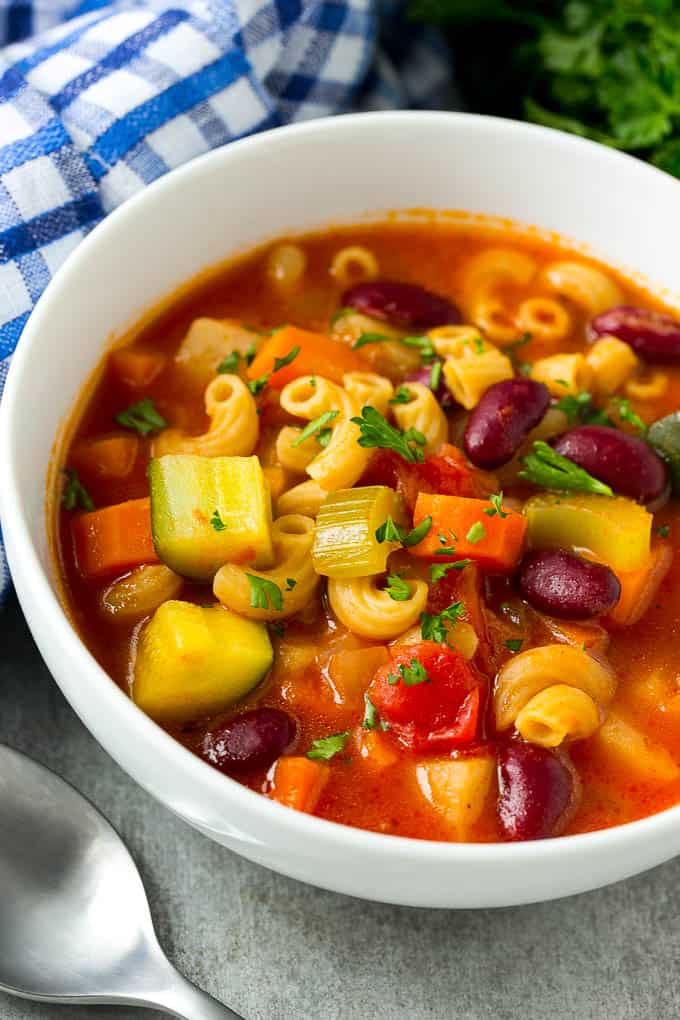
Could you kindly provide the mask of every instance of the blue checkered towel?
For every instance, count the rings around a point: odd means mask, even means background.
[[[349,110],[449,105],[449,62],[445,46],[435,32],[402,23],[402,4],[396,0],[120,0],[84,0],[0,0],[0,42],[10,43],[0,54],[0,396],[12,353],[34,305],[58,267],[90,229],[108,213],[140,188],[195,156],[247,134],[286,123]],[[0,538],[0,601],[9,581]]]

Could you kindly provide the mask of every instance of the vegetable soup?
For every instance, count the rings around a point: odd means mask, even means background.
[[[194,281],[144,320],[108,357],[75,427],[63,461],[57,543],[67,605],[82,638],[105,669],[143,711],[214,768],[284,805],[342,823],[390,834],[447,841],[523,840],[593,830],[640,818],[680,802],[680,588],[674,551],[680,535],[680,322],[621,275],[551,241],[434,219],[430,222],[368,225],[278,241]]]

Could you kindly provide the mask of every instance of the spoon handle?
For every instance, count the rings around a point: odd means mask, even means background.
[[[159,1007],[172,1016],[184,1020],[244,1020],[241,1016],[199,988],[179,973],[173,971],[173,978],[162,991],[147,998],[144,1005]]]

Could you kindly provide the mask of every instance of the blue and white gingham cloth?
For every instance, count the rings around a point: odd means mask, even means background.
[[[291,122],[356,109],[446,106],[451,102],[448,51],[435,31],[402,22],[402,2],[391,0],[105,0],[0,0],[0,55],[0,397],[12,354],[34,305],[58,267],[81,240],[108,212],[153,180],[195,156],[247,134]],[[0,536],[0,602],[10,584]]]

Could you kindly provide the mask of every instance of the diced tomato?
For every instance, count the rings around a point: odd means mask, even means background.
[[[398,490],[403,496],[408,509],[413,512],[419,492],[464,496],[474,498],[486,498],[491,493],[497,490],[498,486],[494,477],[473,467],[467,460],[461,450],[450,444],[443,444],[436,455],[428,456],[423,464],[410,464],[391,451],[379,450],[361,480],[362,485],[387,485]]]
[[[388,663],[378,669],[367,692],[380,715],[381,721],[389,726],[389,732],[405,746],[417,752],[442,753],[470,745],[477,739],[484,682],[479,673],[456,651],[444,645],[427,641],[401,648]],[[426,678],[416,683],[406,683],[401,667],[411,679],[414,659],[425,671]]]

